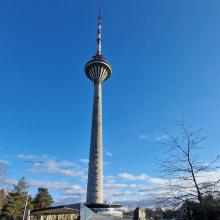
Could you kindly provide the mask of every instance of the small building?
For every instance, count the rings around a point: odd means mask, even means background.
[[[41,209],[36,209],[31,211],[29,215],[29,220],[79,220],[81,217],[81,220],[85,220],[89,218],[92,219],[106,219],[111,220],[109,219],[115,220],[122,219],[123,215],[122,211],[119,208],[122,206],[114,204],[85,204],[75,203],[77,204],[66,205],[47,208]]]
[[[39,209],[32,210],[30,213],[29,220],[77,220],[79,217],[80,204],[75,204],[73,205],[68,205],[52,207],[49,208]]]

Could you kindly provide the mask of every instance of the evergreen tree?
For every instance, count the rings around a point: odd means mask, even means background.
[[[7,199],[8,201],[5,207],[4,208],[4,215],[12,217],[15,220],[18,218],[22,217],[23,215],[25,204],[27,194],[26,190],[27,186],[27,184],[24,178],[20,178],[22,179],[19,179],[17,184],[13,186],[13,190],[12,191],[8,193]],[[32,209],[32,200],[30,196],[29,195],[27,210]]]
[[[39,209],[51,207],[52,203],[53,203],[53,199],[51,195],[49,193],[47,188],[38,188],[38,191],[33,201],[34,209]]]

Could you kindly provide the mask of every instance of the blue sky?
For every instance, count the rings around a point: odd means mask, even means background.
[[[161,176],[155,163],[162,152],[154,140],[163,138],[165,130],[176,132],[175,122],[183,116],[195,128],[202,128],[204,135],[208,137],[204,144],[204,149],[201,153],[202,159],[209,160],[220,153],[219,143],[220,109],[220,28],[220,2],[216,0],[209,1],[197,0],[192,1],[172,0],[107,1],[71,0],[62,1],[58,0],[22,1],[9,0],[0,2],[0,119],[0,144],[1,160],[7,162],[9,177],[12,181],[22,176],[28,177],[28,165],[23,161],[27,158],[45,160],[44,164],[34,172],[32,193],[34,194],[37,186],[46,185],[58,201],[73,202],[85,198],[86,173],[89,148],[92,106],[93,85],[86,77],[83,71],[84,65],[96,51],[97,15],[98,7],[102,9],[103,50],[104,55],[112,65],[113,73],[111,78],[105,82],[103,87],[104,171],[106,180],[106,199],[111,200],[112,196],[107,190],[119,192],[117,200],[124,200],[136,183],[146,185],[146,181],[153,183]],[[135,200],[143,200],[141,196]]]

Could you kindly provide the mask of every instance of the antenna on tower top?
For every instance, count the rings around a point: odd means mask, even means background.
[[[97,45],[97,49],[96,56],[101,56],[101,9],[99,9],[98,24],[98,30]]]

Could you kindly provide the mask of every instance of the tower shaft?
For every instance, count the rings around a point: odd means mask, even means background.
[[[94,204],[99,203],[103,204],[103,169],[102,148],[102,80],[99,79],[94,81],[94,87],[93,108],[92,122],[91,139],[90,146],[89,167],[88,177],[87,188],[87,197],[86,202],[91,204],[92,203]]]

